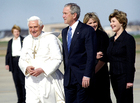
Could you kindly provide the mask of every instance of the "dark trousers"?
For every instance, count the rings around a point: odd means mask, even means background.
[[[133,103],[133,87],[132,87],[128,89],[126,89],[126,74],[122,74],[118,75],[111,75],[111,82],[114,93],[117,101],[117,103]]]
[[[95,99],[95,103],[112,103],[110,93],[110,82],[108,70],[107,66],[105,64],[104,68],[101,68],[95,75],[95,83],[94,87],[95,85],[95,91],[94,93],[95,97],[94,95]]]
[[[15,86],[18,99],[18,103],[25,103],[25,98],[26,100],[25,95],[26,97],[25,88],[25,77],[21,70],[20,69],[18,65],[18,63],[19,57],[17,57],[15,58],[14,56],[13,61],[13,65],[14,71],[13,69],[12,74]]]
[[[83,88],[82,85],[79,84],[76,79],[74,75],[72,74],[74,73],[71,73],[71,77],[70,84],[66,87],[64,87],[65,93],[65,97],[66,103],[95,103],[93,101],[93,97],[92,92],[90,87],[88,88]]]

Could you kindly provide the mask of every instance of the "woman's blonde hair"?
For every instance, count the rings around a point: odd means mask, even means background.
[[[88,12],[90,13],[85,14],[83,21],[83,23],[88,24],[86,23],[90,20],[88,19],[94,19],[98,24],[98,25],[97,29],[101,30],[105,31],[104,30],[101,25],[100,21],[97,15],[93,12]]]

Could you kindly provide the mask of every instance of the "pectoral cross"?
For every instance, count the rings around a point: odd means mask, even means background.
[[[36,49],[35,51],[36,46],[35,45],[34,49],[33,53],[32,51],[33,57],[35,60],[35,54],[37,54]]]

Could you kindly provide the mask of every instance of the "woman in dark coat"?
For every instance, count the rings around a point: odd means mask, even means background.
[[[136,50],[135,46],[135,42],[134,38],[125,31],[127,24],[127,17],[126,13],[123,12],[115,9],[113,13],[111,13],[109,17],[110,25],[115,33],[115,35],[114,36],[110,38],[109,45],[107,52],[110,64],[111,82],[116,99],[117,103],[133,103],[133,85],[135,69],[134,64],[135,66],[135,50]]]
[[[95,69],[95,74],[96,72],[95,79],[95,91],[94,93],[95,103],[112,103],[110,97],[110,85],[108,69],[107,62],[107,57],[106,52],[108,45],[109,41],[109,37],[108,36],[103,29],[100,23],[100,21],[96,14],[92,12],[93,13],[87,13],[84,17],[83,23],[84,23],[93,27],[96,32],[97,42],[97,57],[96,55],[97,63]]]
[[[11,30],[14,37],[10,40],[9,39],[7,50],[5,61],[5,68],[11,72],[12,72],[12,74],[16,90],[18,101],[17,103],[25,103],[25,98],[26,100],[25,93],[26,95],[25,88],[25,77],[21,70],[20,69],[18,65],[18,63],[21,51],[23,41],[24,37],[20,36],[20,34],[21,30],[19,26],[15,25],[11,28],[13,29]]]

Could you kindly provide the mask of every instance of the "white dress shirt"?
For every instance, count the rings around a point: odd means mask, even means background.
[[[21,52],[21,46],[20,37],[16,38],[18,39],[13,38],[12,47],[12,56],[20,56]]]
[[[78,20],[71,26],[72,30],[72,34],[71,39],[73,37],[75,30],[79,22],[79,20]],[[70,29],[70,26],[69,27]],[[68,37],[67,36],[67,38],[68,38]]]

